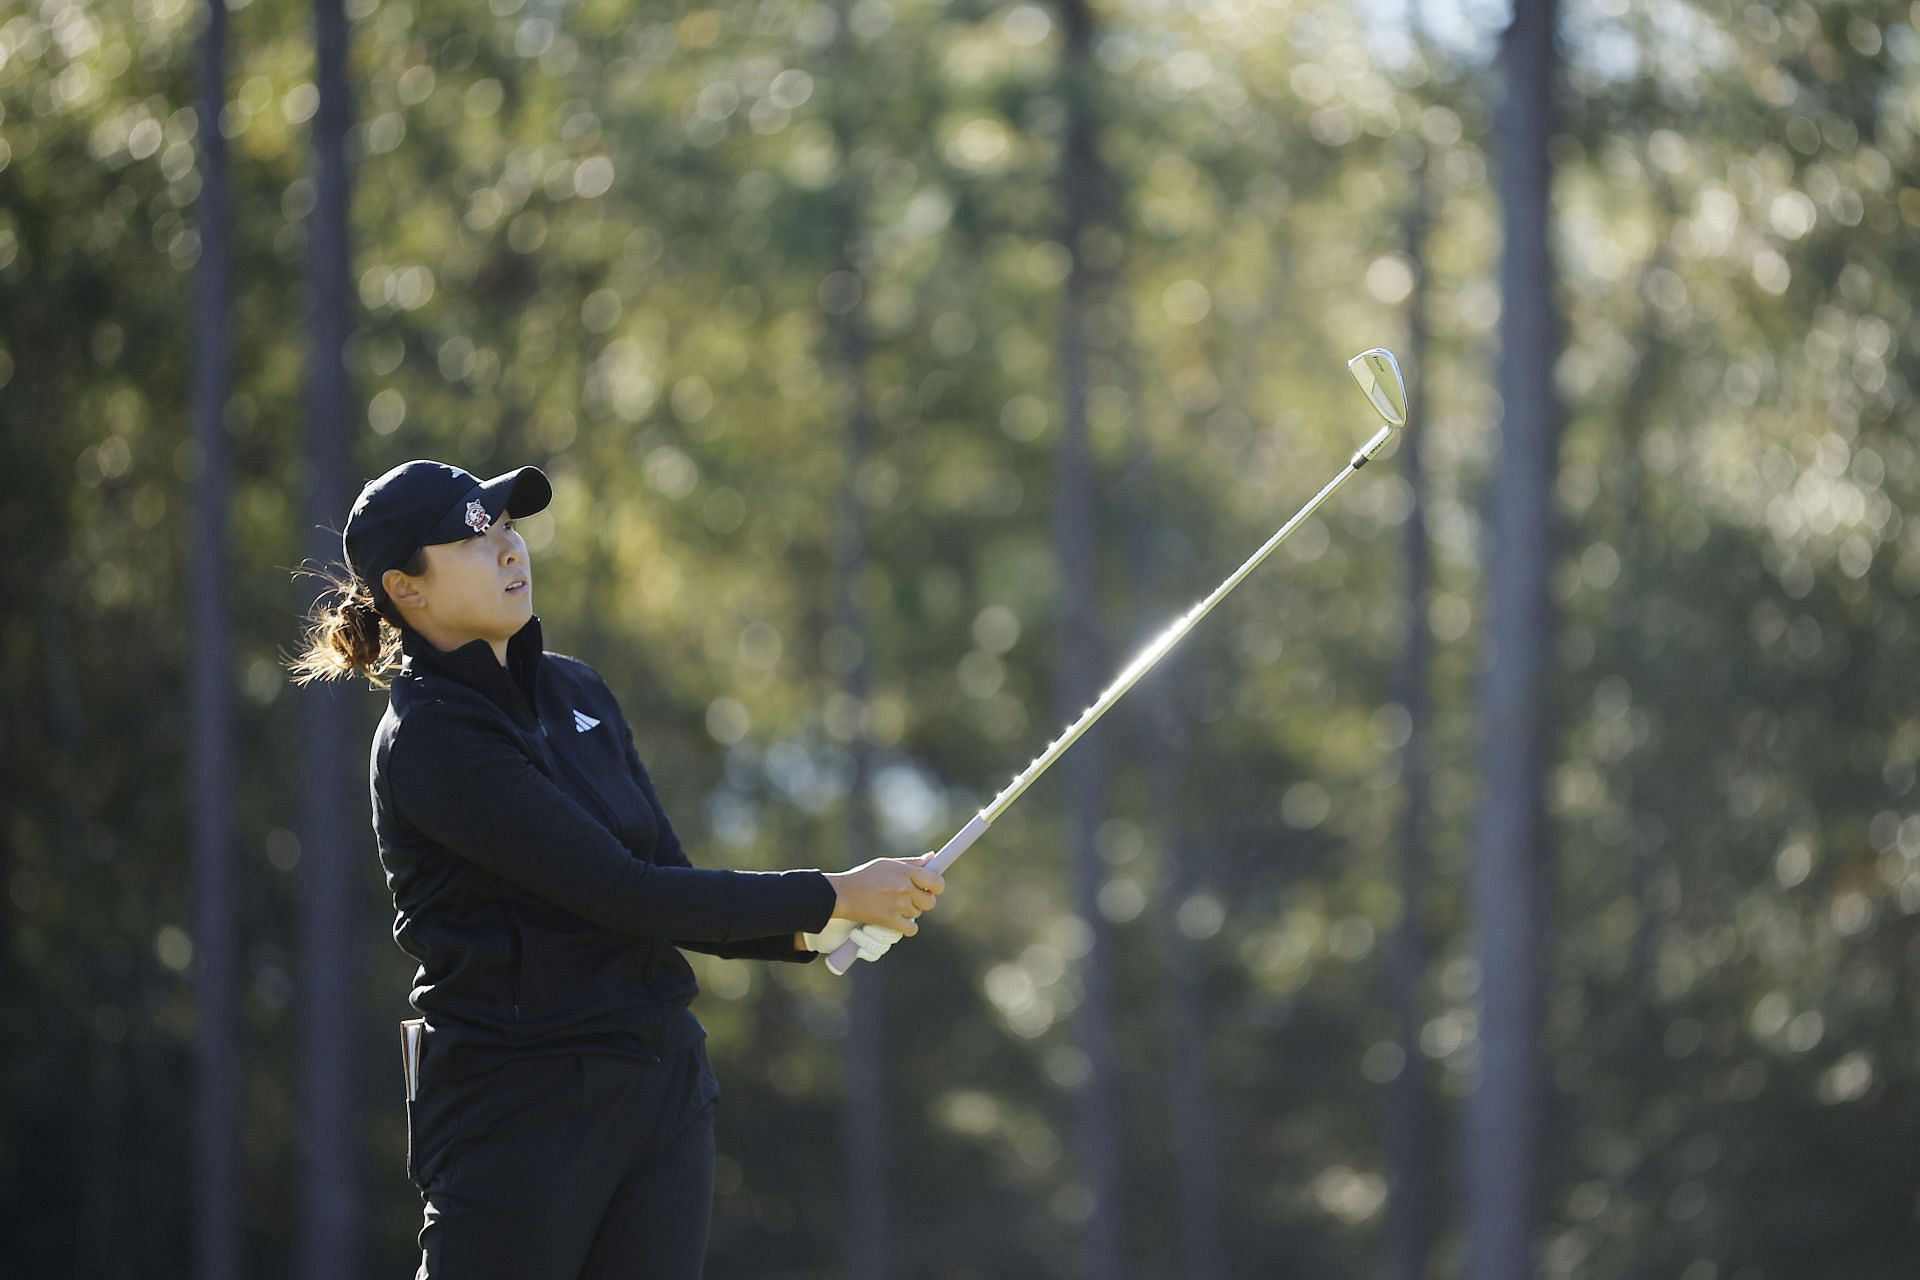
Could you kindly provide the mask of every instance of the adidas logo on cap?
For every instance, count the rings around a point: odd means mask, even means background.
[[[576,708],[573,712],[574,721],[577,732],[585,732],[598,726],[601,722],[600,720],[587,716]]]

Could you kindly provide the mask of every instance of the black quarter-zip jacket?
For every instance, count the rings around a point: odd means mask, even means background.
[[[483,639],[443,653],[409,630],[402,633],[404,660],[372,744],[370,778],[374,831],[396,912],[393,935],[419,965],[410,1001],[428,1019],[433,1073],[447,1078],[482,1070],[508,1053],[598,1049],[657,1059],[705,1035],[687,1007],[698,988],[681,946],[727,957],[810,961],[815,953],[795,949],[793,934],[823,929],[836,902],[832,885],[821,871],[754,872],[693,868],[664,811],[617,701],[595,670],[572,657],[544,651],[536,616],[509,640],[504,668]]]

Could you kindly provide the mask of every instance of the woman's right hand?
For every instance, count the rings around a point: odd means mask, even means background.
[[[832,916],[862,923],[879,925],[910,937],[919,932],[915,917],[933,908],[938,894],[944,890],[944,876],[922,864],[923,858],[877,859],[845,872],[826,873],[836,892],[836,905]]]

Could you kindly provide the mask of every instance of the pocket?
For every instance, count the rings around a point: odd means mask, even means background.
[[[497,1109],[503,1097],[499,1087],[511,1070],[523,1064],[518,1059],[490,1067],[474,1075],[445,1079],[423,1078],[417,1097],[407,1103],[407,1176],[424,1193],[449,1154],[475,1129],[497,1121],[499,1116],[488,1114],[489,1105]]]

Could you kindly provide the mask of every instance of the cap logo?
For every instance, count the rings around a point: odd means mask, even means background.
[[[465,522],[476,534],[484,532],[492,522],[492,517],[478,500],[468,501],[465,514]]]

